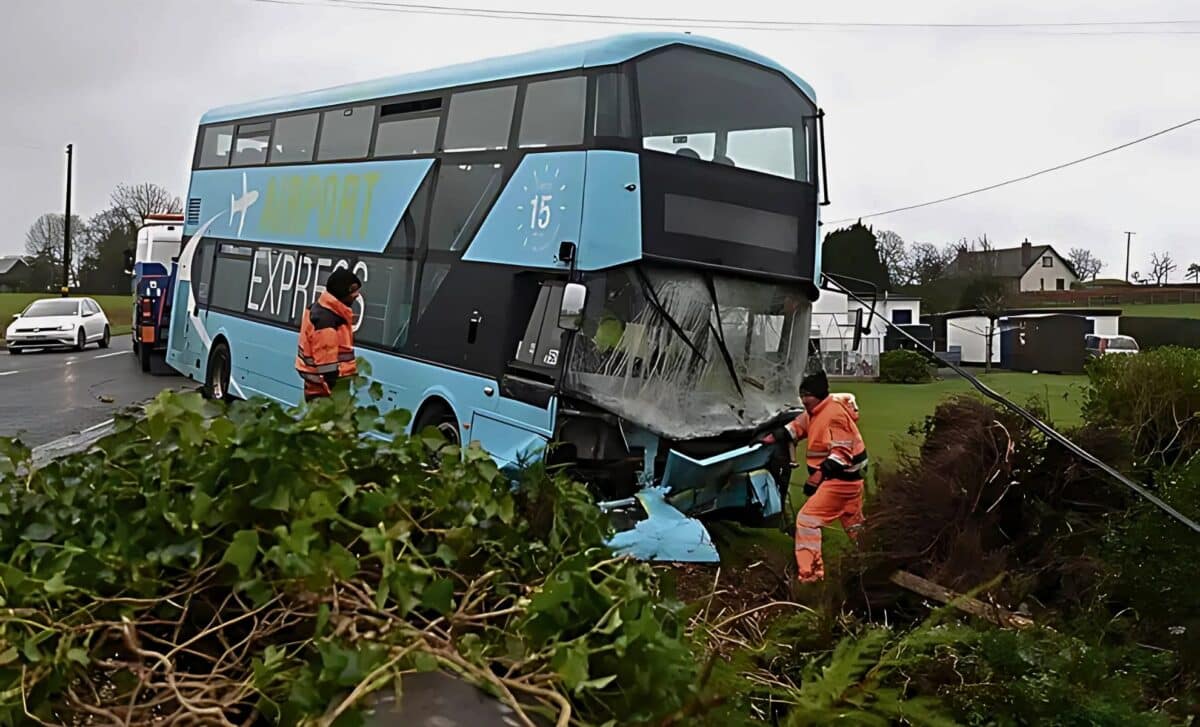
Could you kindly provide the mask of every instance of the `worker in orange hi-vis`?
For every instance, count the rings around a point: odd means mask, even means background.
[[[856,539],[863,522],[863,483],[868,458],[866,448],[857,426],[858,412],[853,396],[841,394],[830,396],[828,380],[823,371],[804,377],[799,393],[806,412],[762,439],[763,443],[787,442],[791,444],[807,438],[806,464],[809,475],[804,487],[805,494],[809,496],[797,515],[795,537],[795,554],[800,582],[816,582],[824,578],[824,570],[821,553],[821,527],[839,519],[851,539]]]

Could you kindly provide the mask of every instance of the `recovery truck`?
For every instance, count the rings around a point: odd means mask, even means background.
[[[127,272],[131,274],[134,298],[132,317],[132,345],[143,372],[150,372],[153,356],[165,357],[173,294],[172,285],[174,278],[173,272],[182,246],[184,217],[180,214],[152,214],[145,217],[142,226],[138,229],[135,250],[126,253]]]

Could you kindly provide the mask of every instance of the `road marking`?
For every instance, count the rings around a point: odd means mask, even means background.
[[[88,428],[81,430],[79,434],[86,434],[101,428],[106,427],[114,423],[116,419],[110,418],[100,423]]]
[[[13,375],[21,372],[19,371],[3,371],[5,372],[0,372],[0,377],[5,376]]]
[[[116,356],[128,354],[132,353],[132,351],[125,350],[127,351],[121,351],[95,356],[94,355],[93,360],[97,360]]]

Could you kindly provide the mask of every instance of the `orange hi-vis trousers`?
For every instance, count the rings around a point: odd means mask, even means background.
[[[863,500],[863,482],[831,479],[823,481],[818,489],[804,504],[797,515],[795,537],[795,553],[798,569],[798,579],[803,582],[816,582],[824,579],[822,553],[821,528],[838,519],[849,536],[856,541],[864,519],[862,512]]]

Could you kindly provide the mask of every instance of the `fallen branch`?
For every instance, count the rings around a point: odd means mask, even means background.
[[[967,613],[990,621],[1003,627],[1020,629],[1029,628],[1035,624],[1032,619],[966,595],[957,593],[936,583],[906,571],[899,570],[892,574],[889,580],[896,585],[921,595],[952,606]]]

